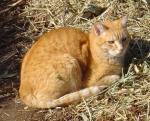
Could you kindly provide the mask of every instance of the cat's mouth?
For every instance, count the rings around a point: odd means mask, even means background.
[[[115,50],[109,50],[108,53],[110,57],[114,58],[118,57],[122,57],[124,54],[124,52],[123,51]]]

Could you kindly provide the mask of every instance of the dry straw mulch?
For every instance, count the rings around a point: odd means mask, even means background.
[[[35,38],[40,35],[44,32],[51,29],[65,26],[69,26],[73,27],[80,28],[85,31],[89,31],[92,24],[97,21],[102,21],[108,19],[115,19],[122,16],[127,15],[129,16],[128,28],[132,38],[131,47],[129,53],[133,59],[129,62],[132,62],[127,72],[118,83],[109,88],[105,93],[95,97],[90,98],[77,105],[73,105],[62,109],[49,110],[45,118],[50,121],[60,120],[72,120],[76,121],[80,120],[89,121],[95,120],[104,121],[113,121],[111,120],[119,121],[128,120],[135,121],[140,120],[146,121],[150,120],[150,70],[148,56],[150,46],[148,41],[150,41],[150,6],[147,0],[143,0],[30,0],[28,5],[25,9],[25,14],[28,20],[30,25],[28,29],[25,34],[26,36],[30,36],[30,38]]]
[[[149,0],[29,0],[25,3],[27,4],[21,13],[19,13],[19,17],[20,17],[24,20],[26,27],[25,31],[21,32],[20,36],[27,39],[24,39],[22,44],[19,44],[23,51],[23,54],[35,40],[39,36],[44,32],[56,28],[66,26],[74,27],[79,28],[85,31],[89,31],[92,24],[97,21],[103,21],[107,19],[115,19],[128,14],[129,19],[128,24],[128,29],[132,39],[129,50],[126,60],[130,64],[126,74],[123,73],[122,79],[117,83],[113,85],[103,93],[97,96],[84,100],[80,104],[74,105],[60,109],[56,109],[50,110],[45,114],[45,120],[48,121],[114,121],[150,121],[150,62],[149,58],[150,44],[150,4]]]

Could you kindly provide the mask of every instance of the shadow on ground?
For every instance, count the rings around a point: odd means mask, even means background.
[[[150,63],[150,42],[140,38],[141,37],[134,37],[134,39],[132,39],[129,45],[129,47],[127,53],[125,57],[125,70],[124,72],[126,73],[130,64],[132,63],[135,64],[141,64],[145,61],[148,63]]]

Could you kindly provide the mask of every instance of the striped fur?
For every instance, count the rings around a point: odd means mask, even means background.
[[[97,95],[102,91],[103,91],[104,88],[106,88],[106,86],[91,86],[93,87],[86,88],[79,91],[73,92],[65,95],[57,99],[49,101],[45,101],[40,99],[36,99],[33,95],[30,95],[26,98],[25,103],[29,106],[39,108],[53,108],[61,106],[66,106],[70,104],[76,103],[82,101],[82,100],[87,98],[88,97],[92,96]]]
[[[103,23],[95,23],[89,33],[86,33],[78,29],[72,28],[61,28],[49,31],[41,36],[29,50],[25,56],[22,63],[21,74],[21,79],[19,91],[20,97],[23,102],[27,105],[31,107],[42,108],[54,108],[58,106],[62,106],[74,103],[75,102],[79,102],[83,99],[97,94],[106,87],[119,80],[123,65],[124,61],[124,56],[128,47],[129,41],[129,36],[126,28],[126,24],[127,18],[123,17],[124,18],[114,21],[108,21]]]

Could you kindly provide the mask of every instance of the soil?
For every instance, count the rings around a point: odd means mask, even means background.
[[[47,110],[42,110],[29,108],[24,105],[20,100],[18,96],[18,82],[14,82],[14,80],[11,81],[11,77],[10,79],[1,80],[0,83],[0,121],[45,121],[45,113],[49,111]]]
[[[11,1],[7,0],[3,0],[1,1],[0,2],[0,121],[44,121],[44,115],[47,110],[43,110],[31,109],[27,107],[19,100],[18,96],[19,80],[19,76],[20,64],[26,49],[26,45],[30,45],[28,44],[32,41],[28,41],[24,36],[23,38],[22,34],[27,28],[27,24],[23,19],[18,16],[21,12],[25,4],[25,0],[18,3],[14,6],[10,6],[15,4],[12,3],[15,3],[19,0],[13,0]]]

